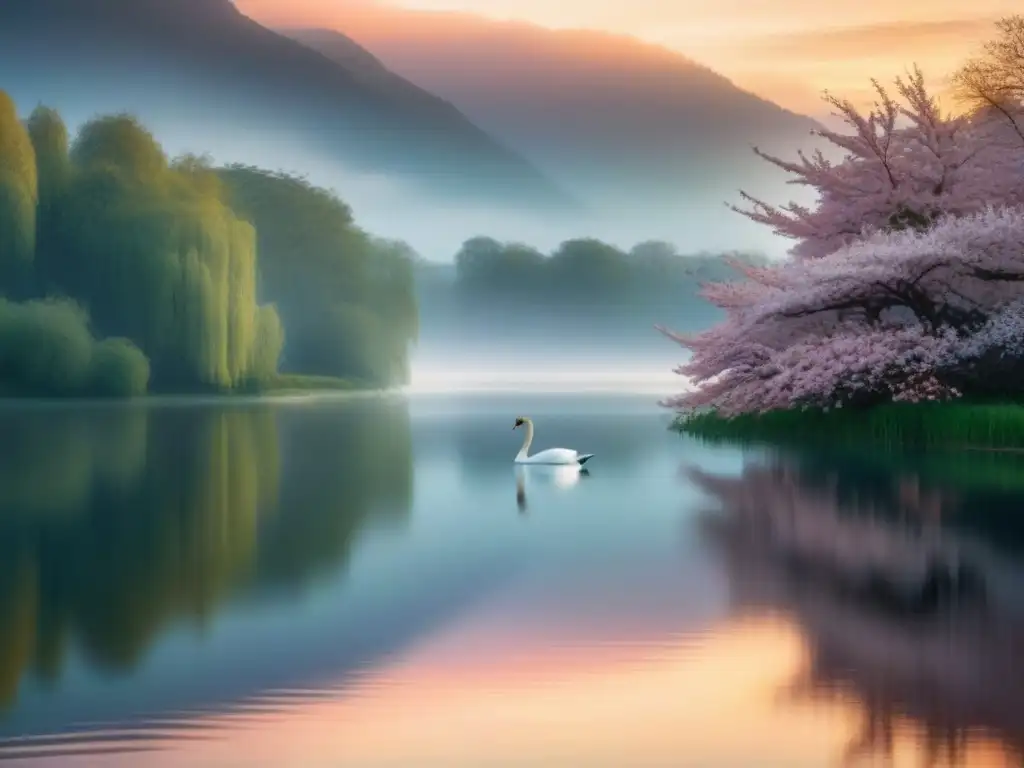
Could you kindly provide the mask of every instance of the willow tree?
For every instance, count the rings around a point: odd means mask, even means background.
[[[266,314],[256,303],[256,235],[251,225],[238,219],[224,201],[220,183],[207,165],[191,157],[172,165],[153,136],[133,118],[126,116],[102,117],[83,126],[71,149],[73,173],[62,216],[60,254],[54,267],[64,290],[90,306],[95,324],[103,333],[131,337],[150,357],[155,385],[161,388],[232,388],[252,377],[258,332]],[[274,345],[260,347],[259,375],[271,374],[275,363],[267,358]]]
[[[69,134],[64,121],[56,111],[48,107],[38,106],[25,123],[35,154],[35,159],[38,176],[38,210],[42,213],[49,212],[59,206],[61,200],[67,193],[71,178],[71,169],[69,153]]]
[[[275,302],[288,337],[283,362],[289,370],[359,379],[369,384],[390,385],[407,379],[408,349],[418,332],[418,317],[412,273],[412,254],[405,244],[374,240],[354,224],[350,208],[334,194],[296,177],[240,166],[223,169],[220,174],[229,190],[232,207],[256,226],[258,244],[261,299]]]
[[[258,380],[266,378],[274,372],[285,343],[285,333],[275,305],[266,304],[259,307],[256,318],[255,330],[249,363],[253,378]]]
[[[54,268],[60,246],[61,213],[71,182],[71,167],[69,155],[69,138],[66,126],[59,114],[52,109],[40,105],[31,114],[26,124],[34,151],[38,177],[38,200],[36,230],[36,255],[35,260],[36,284],[44,293],[54,282]]]
[[[19,120],[13,100],[4,92],[0,90],[0,292],[10,296],[24,291],[24,284],[34,257],[36,240],[36,211],[38,200],[38,182],[35,153],[26,128]]]

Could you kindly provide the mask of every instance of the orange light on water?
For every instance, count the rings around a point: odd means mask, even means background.
[[[370,674],[335,700],[301,702],[246,725],[241,720],[210,739],[167,743],[168,750],[127,759],[125,763],[146,768],[173,766],[275,765],[388,767],[455,768],[484,765],[572,765],[581,768],[617,768],[621,766],[774,765],[796,768],[833,764],[862,737],[865,715],[856,702],[795,701],[786,694],[804,669],[805,649],[798,631],[781,620],[727,622],[691,639],[686,636],[631,643],[576,643],[557,631],[511,630],[496,642],[499,628],[492,617],[481,624],[471,619],[452,627],[411,650],[403,660]],[[891,766],[919,766],[924,752],[910,723],[894,723]],[[1014,764],[995,742],[975,738],[965,748],[962,765],[989,768]]]

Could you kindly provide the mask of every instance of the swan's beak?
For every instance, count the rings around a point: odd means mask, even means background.
[[[512,428],[514,432],[518,427],[520,425],[516,424]]]

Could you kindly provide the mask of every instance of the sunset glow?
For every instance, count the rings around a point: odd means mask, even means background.
[[[0,319],[0,768],[1024,768],[1024,256],[1024,0],[42,0],[0,1]]]
[[[694,639],[662,637],[663,643],[571,644],[572,637],[535,625],[517,632],[489,611],[479,619],[452,626],[413,650],[405,660],[369,675],[339,699],[295,704],[270,715],[211,716],[206,725],[222,732],[209,738],[179,740],[154,754],[125,756],[123,764],[147,768],[240,764],[325,766],[336,765],[446,767],[504,765],[499,756],[516,754],[516,765],[547,763],[614,767],[625,765],[752,765],[770,754],[775,764],[798,768],[833,763],[862,732],[866,720],[856,701],[822,707],[789,694],[804,665],[805,649],[799,633],[785,622],[770,620],[728,622]],[[919,765],[923,754],[910,723],[895,722],[891,766]],[[1012,761],[996,742],[972,737],[963,754],[965,766],[1007,767]]]
[[[791,109],[811,114],[822,113],[820,94],[823,88],[862,102],[870,98],[870,78],[889,81],[917,62],[934,84],[941,85],[952,70],[990,36],[994,19],[1020,10],[1017,0],[979,0],[968,5],[959,0],[913,0],[899,4],[880,0],[827,4],[805,0],[724,0],[720,2],[649,0],[624,4],[615,0],[572,0],[556,4],[534,0],[404,0],[403,6],[423,10],[473,13],[499,19],[525,21],[555,28],[589,28],[630,35],[673,49],[712,68],[744,87]],[[346,0],[236,0],[241,10],[268,24],[282,26],[329,26],[360,38],[359,30],[379,22],[371,4]]]

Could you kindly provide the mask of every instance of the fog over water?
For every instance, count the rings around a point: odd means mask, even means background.
[[[657,398],[677,393],[687,388],[687,379],[674,371],[687,358],[685,351],[667,339],[662,338],[660,354],[647,349],[639,353],[622,344],[610,345],[604,350],[561,348],[554,344],[505,349],[500,345],[489,351],[474,346],[468,354],[454,344],[446,349],[435,348],[429,352],[418,352],[412,356],[410,382],[406,390],[412,393],[471,392],[611,392],[647,394]]]
[[[466,364],[461,366],[418,366],[413,368],[410,383],[407,389],[410,393],[475,392],[599,392],[645,393],[659,398],[686,389],[687,381],[668,368],[659,368],[649,364],[644,367],[618,369],[611,366],[603,367],[582,365],[561,367],[550,365],[532,370],[525,366],[504,366],[500,364],[476,367]]]

